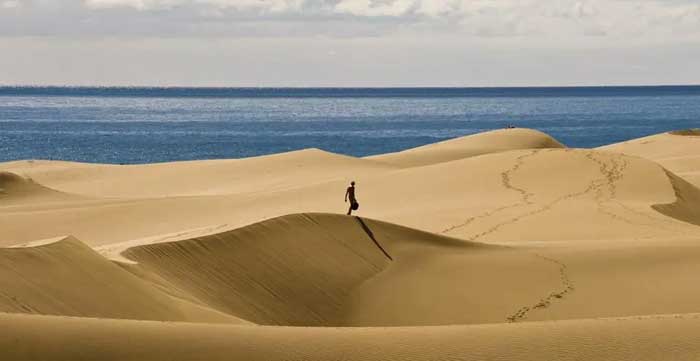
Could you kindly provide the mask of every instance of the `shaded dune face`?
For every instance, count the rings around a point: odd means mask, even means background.
[[[176,300],[155,289],[153,285],[135,277],[101,256],[90,248],[73,237],[66,237],[55,242],[43,245],[21,248],[8,248],[0,249],[0,312],[129,319],[184,321],[232,322],[236,319],[198,306]]]
[[[5,192],[15,186],[23,183],[24,179],[17,175],[13,173],[9,172],[0,172],[0,188]]]
[[[462,241],[380,221],[329,214],[296,214],[280,217],[234,230],[174,242],[145,245],[126,249],[124,256],[139,263],[126,264],[109,261],[75,238],[69,237],[0,250],[0,312],[89,317],[218,323],[254,323],[268,325],[316,326],[393,326],[491,322],[506,322],[518,315],[520,305],[535,302],[538,298],[562,287],[556,275],[556,266],[529,253],[507,248]],[[505,287],[511,289],[511,297],[493,300]],[[525,279],[538,281],[535,287],[519,286]],[[464,311],[461,307],[479,309],[478,313]],[[488,278],[482,277],[482,272],[497,274]]]
[[[190,294],[198,301],[222,312],[260,324],[306,326],[393,326],[493,322],[506,322],[517,314],[523,304],[536,303],[551,292],[564,289],[557,274],[557,266],[528,252],[461,241],[378,221],[328,214],[296,214],[273,219],[232,231],[188,240],[135,247],[125,251],[124,256],[137,262],[141,274],[166,281],[170,288]],[[539,280],[535,286],[521,287],[524,279]],[[511,290],[510,297],[497,299],[505,287]],[[465,307],[480,312],[464,312]],[[494,275],[485,279],[484,273]]]
[[[7,195],[20,194],[27,194],[45,192],[51,192],[52,190],[33,181],[11,172],[4,172],[0,172],[0,192]]]
[[[0,197],[6,198],[13,197],[28,196],[51,191],[47,188],[42,186],[11,172],[0,172]]]
[[[232,231],[171,243],[148,245],[127,250],[123,255],[139,263],[139,267],[168,281],[175,287],[192,295],[213,308],[261,324],[294,325],[322,325],[335,322],[346,296],[355,287],[385,268],[389,260],[372,241],[353,218],[330,217],[321,220],[307,215],[291,215],[263,222]]]
[[[81,197],[60,192],[35,182],[32,180],[11,172],[0,171],[0,200],[2,203],[0,206],[4,205],[25,204],[29,202],[36,204],[50,202],[63,201],[73,199],[80,199]]]
[[[341,325],[348,298],[359,285],[386,269],[392,261],[391,254],[401,242],[429,243],[424,247],[452,247],[460,249],[468,246],[457,241],[408,229],[393,234],[384,232],[385,228],[403,229],[397,226],[383,224],[377,228],[373,223],[353,217],[317,214],[300,214],[281,217],[227,232],[182,241],[134,247],[125,252],[124,256],[135,261],[144,274],[156,275],[178,290],[184,291],[215,309],[261,324],[280,325]]]
[[[15,313],[193,322],[244,323],[303,326],[400,326],[511,322],[524,316],[523,305],[536,305],[554,293],[565,294],[569,291],[558,275],[558,265],[528,251],[462,241],[380,221],[328,214],[298,214],[280,217],[234,230],[168,243],[151,244],[128,249],[123,255],[139,263],[127,264],[110,262],[76,239],[68,237],[52,243],[1,250],[0,311]],[[509,298],[499,297],[505,288],[509,290]],[[533,280],[535,285],[525,286],[524,282]]]
[[[673,135],[686,136],[700,136],[700,129],[694,128],[696,129],[690,129],[674,131],[668,132]]]
[[[685,222],[700,226],[700,189],[674,174],[668,171],[665,172],[674,191],[676,199],[674,202],[665,204],[656,204],[651,207],[657,211],[663,214]]]

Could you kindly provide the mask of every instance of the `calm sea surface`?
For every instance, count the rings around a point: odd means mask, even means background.
[[[700,86],[664,87],[502,88],[302,89],[232,88],[116,88],[0,87],[0,161],[23,159],[56,159],[108,163],[142,163],[180,160],[245,157],[314,147],[338,153],[359,156],[396,151],[459,136],[505,127],[509,124],[538,129],[550,134],[570,147],[593,147],[670,130],[700,127]]]

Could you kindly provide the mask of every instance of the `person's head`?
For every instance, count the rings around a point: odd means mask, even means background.
[[[350,185],[351,183],[351,186],[355,186],[355,181],[351,181]]]

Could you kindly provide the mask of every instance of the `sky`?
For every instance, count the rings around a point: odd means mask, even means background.
[[[542,86],[700,84],[700,0],[242,0],[0,0],[0,85],[246,86],[299,87],[307,86],[368,87],[400,86]]]

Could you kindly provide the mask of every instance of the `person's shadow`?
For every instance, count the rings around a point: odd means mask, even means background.
[[[384,254],[387,258],[393,261],[393,259],[381,245],[376,239],[372,231],[359,216],[355,216],[356,220],[358,221],[365,232],[369,237],[375,244]]]

